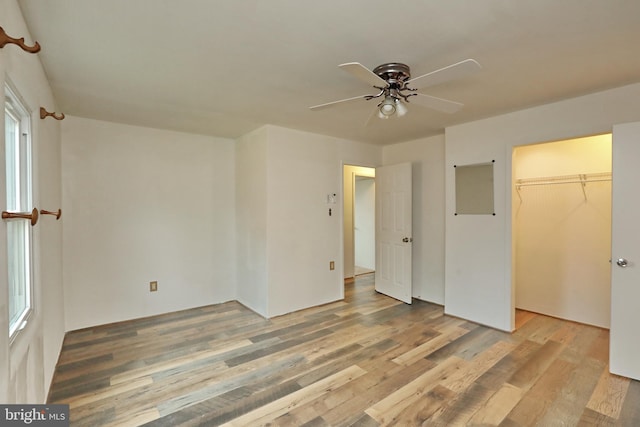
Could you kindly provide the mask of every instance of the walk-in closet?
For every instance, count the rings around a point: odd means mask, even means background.
[[[609,328],[610,318],[611,189],[611,134],[517,147],[513,153],[513,235],[515,295],[517,308],[602,327]]]

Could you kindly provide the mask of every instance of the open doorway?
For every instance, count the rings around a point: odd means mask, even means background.
[[[516,147],[513,151],[513,195],[512,199],[513,249],[513,263],[516,317],[516,327],[522,325],[521,321],[528,311],[606,328],[610,327],[611,267],[609,261],[611,250],[611,134],[588,137]]]
[[[344,165],[343,170],[344,198],[343,202],[344,224],[344,277],[346,281],[352,280],[358,274],[365,274],[375,271],[375,168],[350,165]]]
[[[375,272],[375,177],[355,175],[354,191],[354,222],[353,226],[354,230],[354,276]]]

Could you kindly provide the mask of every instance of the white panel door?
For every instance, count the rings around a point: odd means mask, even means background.
[[[613,137],[613,160],[612,169],[613,173],[612,192],[612,265],[610,349],[610,369],[612,373],[635,379],[640,381],[640,341],[638,333],[638,320],[640,316],[640,198],[638,198],[640,182],[640,169],[638,165],[640,158],[640,122],[614,126]]]
[[[376,291],[410,304],[412,299],[412,189],[411,166],[410,162],[401,164],[376,168],[376,185],[375,189],[376,215],[376,254],[375,287]]]

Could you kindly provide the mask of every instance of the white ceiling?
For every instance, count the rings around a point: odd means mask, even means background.
[[[234,138],[267,123],[381,145],[385,145],[440,133],[448,126],[640,81],[640,1],[632,0],[173,0],[19,0],[20,5],[33,37],[43,46],[39,54],[57,100],[57,109],[67,114],[104,120]],[[359,62],[371,69],[384,62],[403,62],[410,66],[414,77],[468,58],[476,59],[484,68],[470,77],[429,88],[424,93],[465,103],[461,112],[450,115],[411,105],[408,116],[391,120],[374,120],[365,126],[375,101],[361,101],[312,112],[308,106],[370,93],[368,86],[336,67],[343,62]]]

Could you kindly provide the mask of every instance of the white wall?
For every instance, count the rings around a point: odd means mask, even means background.
[[[237,300],[266,318],[268,315],[267,228],[267,128],[263,127],[240,138],[236,142],[236,225],[237,251]]]
[[[521,188],[519,193],[512,197],[514,208],[514,244],[516,307],[561,318],[608,328],[610,323],[611,265],[608,261],[611,253],[611,181],[589,182],[584,187],[579,183],[527,186]],[[518,147],[513,154],[513,175],[515,180],[520,179],[605,173],[611,173],[611,134]]]
[[[272,126],[268,126],[268,232],[267,252],[269,259],[269,317],[274,316],[340,299],[344,293],[342,266],[343,253],[342,242],[342,208],[341,181],[343,164],[375,164],[380,162],[380,147],[299,131]],[[327,204],[327,194],[337,194],[336,204]],[[335,271],[329,271],[330,260],[335,262]],[[331,207],[332,215],[327,214]]]
[[[40,219],[39,230],[40,246],[39,265],[40,269],[39,278],[41,285],[41,290],[43,325],[43,336],[45,395],[51,382],[64,336],[65,329],[63,279],[63,239],[64,217],[57,220],[52,216],[45,216]],[[40,188],[38,206],[45,210],[54,211],[62,207],[61,148],[61,127],[59,122],[49,119],[40,122],[36,129],[35,137],[38,141],[38,171]]]
[[[511,331],[514,327],[514,295],[512,281],[511,153],[514,146],[611,132],[613,124],[640,120],[640,83],[593,94],[452,127],[446,129],[446,261],[445,312],[500,329]],[[453,215],[455,210],[454,171],[453,165],[485,162],[495,159],[494,180],[496,216],[472,215]]]
[[[50,216],[43,216],[33,229],[34,285],[34,310],[27,326],[9,347],[7,305],[6,298],[0,298],[0,403],[43,403],[51,381],[64,334],[62,271],[62,229],[65,217],[59,221]],[[0,90],[4,91],[4,82],[9,79],[19,92],[31,113],[34,184],[34,207],[55,211],[61,207],[60,149],[60,124],[52,119],[40,120],[39,115],[40,105],[54,112],[56,105],[38,56],[24,52],[15,45],[8,45],[0,50]],[[1,25],[11,37],[24,37],[30,45],[32,41],[16,0],[0,1]],[[4,119],[0,125],[1,138],[0,161],[0,200],[5,201]],[[0,221],[0,271],[7,272],[6,222]],[[7,274],[0,274],[0,295],[7,295]]]
[[[342,197],[342,164],[351,162],[369,164],[380,163],[380,147],[268,125],[240,138],[237,144],[237,184],[238,288],[237,293],[239,301],[266,317],[271,317],[343,298]],[[336,194],[336,204],[327,203],[328,194]],[[335,261],[335,270],[328,269],[331,261]]]
[[[67,116],[62,127],[63,212],[66,218],[64,233],[64,269],[66,325],[69,330],[222,302],[235,299],[235,156],[233,140],[138,127]],[[158,281],[158,292],[149,293],[149,281]]]
[[[412,268],[413,288],[413,297],[439,304],[444,304],[444,243],[445,239],[444,228],[444,154],[445,148],[444,135],[435,136],[383,147],[383,165],[389,165],[406,162],[412,162],[413,210],[413,264]]]
[[[339,234],[341,217],[337,209],[339,205],[327,204],[327,194],[340,194],[340,166],[335,147],[331,140],[320,136],[281,128],[269,127],[268,169],[267,182],[269,196],[267,209],[268,231],[267,253],[269,258],[269,317],[336,300],[341,298],[342,279],[338,270],[329,271],[329,261],[339,262],[340,240]],[[332,217],[327,213],[331,207]]]
[[[372,270],[375,269],[375,178],[363,177],[355,180],[355,187],[354,232],[355,260],[355,265]]]

